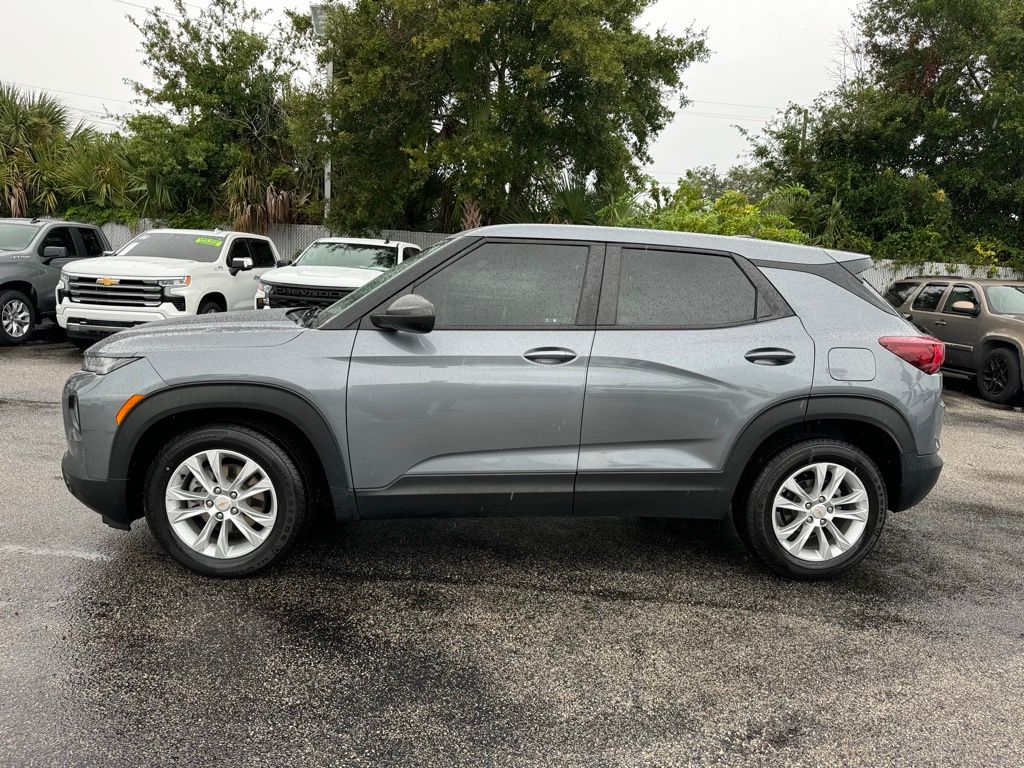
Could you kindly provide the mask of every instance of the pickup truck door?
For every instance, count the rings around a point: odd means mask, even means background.
[[[53,226],[46,233],[37,247],[36,256],[41,267],[41,273],[36,285],[38,308],[40,314],[50,314],[55,311],[56,299],[55,294],[62,268],[67,264],[77,260],[85,253],[79,250],[79,242],[69,226]],[[50,258],[44,256],[46,247],[56,247],[65,248],[66,257]]]
[[[268,242],[256,238],[236,237],[231,241],[225,263],[229,278],[225,292],[228,311],[252,309],[254,303],[258,282],[261,275],[275,266],[276,260]],[[235,271],[231,265],[234,258],[250,258],[254,268]]]

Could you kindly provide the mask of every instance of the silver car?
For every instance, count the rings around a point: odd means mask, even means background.
[[[630,229],[547,225],[505,225],[466,232],[445,241],[321,310],[269,310],[158,322],[117,334],[91,348],[64,390],[64,417],[69,448],[62,465],[68,488],[112,526],[125,529],[142,516],[166,551],[190,569],[213,576],[249,575],[283,558],[313,516],[324,512],[342,520],[434,516],[667,516],[733,520],[752,550],[773,570],[805,578],[833,575],[864,559],[879,538],[888,511],[909,509],[930,492],[940,473],[942,343],[921,334],[857,276],[872,263],[863,255],[749,239]]]

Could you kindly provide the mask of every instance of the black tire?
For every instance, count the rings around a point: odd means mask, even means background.
[[[753,552],[769,567],[780,574],[805,579],[820,579],[837,575],[858,563],[873,549],[884,527],[887,511],[887,494],[883,477],[874,462],[863,451],[852,445],[835,439],[817,438],[793,444],[783,449],[766,463],[758,473],[749,491],[745,508],[746,539]],[[776,494],[788,477],[802,467],[815,462],[827,462],[839,464],[855,473],[864,485],[869,501],[868,519],[862,535],[849,550],[824,562],[817,562],[799,559],[782,546],[775,534],[772,524],[773,504]]]
[[[1022,387],[1020,360],[1015,351],[1005,347],[996,347],[986,354],[977,377],[977,387],[982,398],[995,404],[1007,404],[1013,401],[1020,395]]]
[[[194,571],[210,576],[225,578],[234,578],[252,575],[281,561],[303,534],[309,517],[307,510],[307,491],[303,474],[285,448],[264,433],[248,427],[228,424],[221,424],[190,430],[172,439],[157,455],[148,469],[143,490],[145,515],[151,531],[164,549],[181,564]],[[186,546],[172,529],[165,510],[164,495],[173,471],[191,455],[199,451],[213,448],[235,451],[253,459],[264,468],[275,489],[278,507],[275,523],[268,537],[253,551],[236,558],[221,559],[201,554]]]
[[[199,306],[197,314],[202,315],[207,314],[224,312],[225,310],[223,306],[215,299],[204,299]]]
[[[16,302],[20,302],[19,308],[23,305],[28,314],[29,322],[26,330],[19,335],[8,331],[3,322],[0,322],[0,343],[8,345],[16,345],[24,343],[30,339],[38,322],[38,316],[35,308],[30,298],[20,291],[10,289],[0,290],[0,320],[4,317],[5,309]]]

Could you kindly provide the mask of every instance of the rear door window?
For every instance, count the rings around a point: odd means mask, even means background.
[[[885,292],[884,299],[890,304],[895,307],[900,307],[905,303],[919,284],[915,282],[896,282]]]
[[[948,287],[948,283],[930,283],[924,287],[914,301],[912,308],[917,311],[936,312],[943,295]]]
[[[102,239],[97,231],[91,228],[79,227],[77,231],[80,237],[85,250],[86,255],[91,257],[101,255],[106,249]]]
[[[755,288],[734,260],[726,256],[666,250],[651,250],[623,247],[621,255],[616,325],[630,327],[661,327],[674,328],[727,326],[755,321],[757,301]]]

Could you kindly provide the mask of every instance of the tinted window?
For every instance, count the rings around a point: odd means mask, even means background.
[[[679,327],[712,326],[752,321],[755,317],[756,293],[753,286],[736,263],[729,257],[679,252],[630,249],[622,249],[617,320],[619,326],[656,326]]]
[[[78,232],[84,245],[87,256],[97,256],[102,254],[105,249],[105,245],[96,230],[89,228],[78,228]]]
[[[948,284],[928,284],[917,297],[912,306],[913,310],[924,311],[936,311],[942,296],[947,288]]]
[[[407,260],[415,258],[421,251],[421,249],[417,247],[411,246],[406,246],[403,255],[403,260]]]
[[[244,239],[236,239],[231,245],[228,256],[228,266],[231,267],[231,260],[238,258],[252,258],[252,254],[248,246],[248,240]]]
[[[220,254],[225,238],[216,234],[202,234],[182,232],[148,232],[138,236],[124,246],[116,254],[120,256],[171,258],[211,263],[216,262]]]
[[[911,282],[896,282],[884,293],[884,299],[894,307],[898,307],[905,303],[912,293],[918,284]]]
[[[39,255],[43,256],[46,247],[65,247],[68,256],[77,256],[77,250],[69,227],[56,227],[48,231],[39,247]]]
[[[955,302],[962,301],[967,301],[977,306],[979,305],[978,297],[973,289],[965,285],[956,285],[951,291],[943,307],[943,312],[951,312],[952,306]]]
[[[435,304],[437,327],[489,327],[572,326],[575,321],[589,250],[588,246],[518,243],[486,243],[417,286],[415,292]]]
[[[255,268],[273,267],[277,264],[268,241],[262,240],[252,239],[248,241]]]

